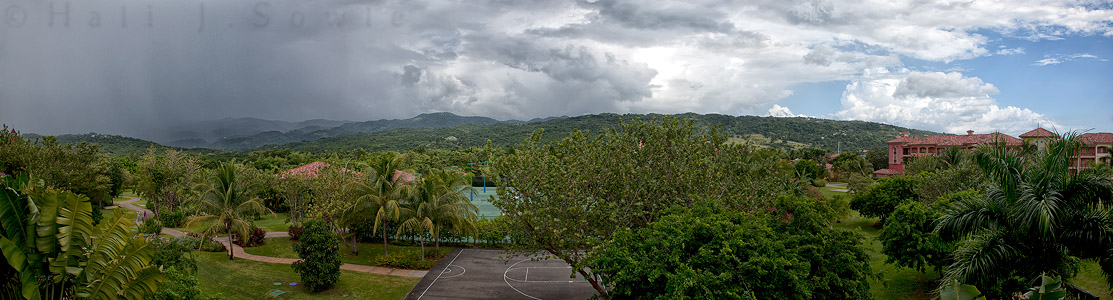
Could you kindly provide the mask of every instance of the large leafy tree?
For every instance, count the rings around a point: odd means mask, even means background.
[[[983,145],[975,151],[975,160],[989,182],[983,197],[961,199],[947,209],[934,230],[945,238],[959,241],[952,264],[947,269],[944,282],[955,281],[976,285],[989,295],[997,297],[1022,290],[1023,280],[1045,274],[1071,277],[1080,259],[1096,259],[1109,282],[1113,283],[1113,208],[1113,174],[1107,168],[1094,168],[1075,173],[1070,167],[1071,157],[1077,155],[1082,145],[1071,133],[1049,142],[1047,148],[1025,159],[1021,153],[999,145]]]
[[[452,171],[432,171],[416,183],[412,192],[401,210],[398,234],[406,230],[427,234],[434,240],[435,247],[439,252],[439,242],[442,233],[446,230],[456,233],[465,233],[474,232],[476,227],[477,209],[461,192],[471,187],[462,174]],[[421,240],[422,256],[425,257],[424,240]]]
[[[144,238],[132,235],[134,224],[119,208],[112,218],[101,222],[97,227],[93,225],[90,198],[69,192],[36,186],[23,176],[16,178],[10,177],[1,178],[0,189],[0,244],[6,263],[0,266],[1,295],[8,299],[66,299],[73,298],[116,299],[120,298],[139,299],[152,295],[163,280],[163,276],[152,261],[155,250]]]
[[[900,204],[905,202],[919,199],[915,192],[915,181],[912,177],[906,176],[896,176],[898,177],[881,178],[878,183],[870,186],[863,191],[855,193],[850,203],[850,208],[858,211],[861,215],[880,219],[882,224],[896,208]]]
[[[290,265],[301,277],[304,284],[312,292],[317,292],[325,290],[333,286],[339,280],[341,263],[338,242],[339,238],[333,233],[325,222],[319,219],[311,219],[305,222],[305,230],[299,239],[299,243],[293,244],[293,249],[301,259]]]
[[[691,207],[674,208],[657,220],[638,230],[621,229],[613,241],[591,263],[592,270],[603,277],[614,298],[726,299],[862,299],[870,296],[866,278],[869,274],[868,257],[861,245],[862,236],[847,231],[827,229],[830,210],[811,199],[787,196],[779,200],[771,209],[762,213],[747,213],[730,210],[706,201],[698,202]]]
[[[373,230],[376,234],[382,226],[382,238],[384,249],[384,256],[389,256],[387,231],[385,227],[390,222],[396,221],[400,217],[402,200],[408,197],[410,193],[409,184],[402,176],[396,176],[395,172],[402,169],[400,165],[401,159],[392,153],[386,153],[371,161],[361,181],[351,184],[349,188],[357,199],[357,205],[349,215],[355,218],[357,222],[367,222],[368,217],[373,224]],[[353,250],[356,244],[354,235],[353,237]]]
[[[202,170],[198,159],[193,156],[173,150],[168,149],[161,153],[153,148],[139,159],[135,182],[136,192],[148,201],[149,208],[158,216],[165,212],[171,212],[177,209],[179,205],[183,204],[186,195],[194,185]]]
[[[535,132],[519,149],[497,161],[493,170],[498,176],[498,197],[491,202],[501,210],[512,228],[525,238],[515,247],[530,255],[539,249],[570,264],[573,271],[588,279],[600,294],[607,295],[607,290],[594,277],[586,263],[620,228],[638,229],[657,219],[662,210],[675,206],[688,206],[695,198],[704,198],[725,206],[738,209],[754,209],[784,189],[792,170],[777,170],[775,157],[764,156],[764,152],[749,153],[742,148],[724,144],[727,138],[716,130],[698,130],[692,122],[667,117],[650,122],[640,121],[625,123],[604,133],[593,135],[577,131],[560,141],[550,144],[542,143],[542,131]]]
[[[228,162],[221,165],[210,175],[207,182],[199,184],[196,188],[200,193],[200,197],[196,201],[196,207],[204,215],[192,217],[186,226],[199,223],[210,225],[205,231],[206,236],[221,231],[228,231],[229,260],[234,259],[232,233],[236,232],[242,237],[250,237],[250,221],[252,217],[266,213],[271,213],[254,194],[253,190],[249,188],[243,179],[238,176],[240,166],[233,162]]]
[[[976,191],[969,190],[946,195],[933,204],[928,204],[918,201],[911,201],[900,204],[886,221],[879,237],[883,247],[882,251],[886,256],[886,263],[909,268],[922,272],[929,266],[934,267],[941,275],[944,267],[950,263],[950,257],[955,243],[942,240],[934,231],[936,219],[942,216],[944,207],[956,199],[981,197]]]

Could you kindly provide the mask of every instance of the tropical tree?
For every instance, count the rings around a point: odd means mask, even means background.
[[[357,204],[350,215],[360,217],[358,221],[366,222],[367,217],[373,218],[373,233],[377,233],[382,225],[382,237],[385,257],[389,257],[387,232],[385,227],[388,222],[396,221],[400,217],[401,211],[401,200],[409,196],[409,184],[400,176],[396,176],[395,172],[400,169],[400,158],[391,153],[387,153],[377,158],[366,168],[365,174],[360,182],[352,183],[349,189],[357,199]],[[352,250],[356,247],[356,238],[353,233],[352,240]]]
[[[571,265],[571,271],[588,280],[602,297],[609,293],[586,263],[621,229],[637,230],[659,218],[663,210],[676,206],[689,206],[696,198],[704,198],[719,205],[745,211],[763,209],[772,198],[790,188],[789,180],[794,170],[792,165],[778,160],[780,152],[748,149],[726,143],[727,137],[714,128],[695,127],[693,121],[667,117],[649,121],[626,122],[604,133],[586,133],[577,131],[557,142],[544,142],[543,131],[536,131],[520,148],[496,161],[494,167],[498,196],[490,201],[502,211],[514,234],[524,237],[511,247],[533,256],[538,249]]]
[[[401,235],[404,230],[409,230],[429,235],[434,240],[436,250],[439,251],[439,242],[441,233],[446,229],[456,233],[474,232],[478,209],[461,193],[472,187],[461,174],[450,171],[432,171],[415,184],[414,190],[400,211],[401,219],[397,235]],[[421,243],[423,259],[425,256],[424,239]]]
[[[140,158],[136,175],[136,191],[139,195],[148,200],[148,204],[156,216],[161,216],[164,211],[173,211],[187,199],[186,192],[194,186],[194,179],[203,176],[198,176],[202,169],[197,157],[169,149],[162,153],[152,148]]]
[[[975,151],[975,160],[989,182],[982,197],[958,199],[939,219],[935,230],[941,237],[959,242],[943,282],[957,281],[978,286],[993,298],[1020,291],[1026,279],[1044,274],[1072,277],[1081,259],[1096,259],[1109,282],[1113,283],[1113,210],[1113,172],[1106,168],[1090,168],[1077,173],[1070,169],[1071,157],[1077,155],[1082,145],[1072,132],[1049,142],[1045,149],[1025,160],[1020,153],[999,145],[983,145]]]
[[[92,219],[92,205],[89,198],[70,192],[36,186],[25,175],[14,178],[9,176],[0,179],[0,244],[6,263],[0,266],[0,297],[7,299],[61,299],[80,298],[103,299],[142,299],[151,295],[157,290],[164,277],[152,260],[155,250],[144,238],[131,235],[135,224],[118,208],[111,218],[94,227]]]
[[[238,177],[239,167],[234,161],[221,164],[209,177],[208,182],[199,184],[196,188],[202,194],[196,201],[197,209],[205,215],[191,217],[186,226],[199,223],[206,223],[210,225],[204,232],[205,236],[221,231],[228,232],[229,260],[234,259],[232,233],[237,231],[241,237],[250,237],[250,218],[260,214],[273,213],[263,205],[262,200],[254,196],[253,191],[245,185],[242,179]]]

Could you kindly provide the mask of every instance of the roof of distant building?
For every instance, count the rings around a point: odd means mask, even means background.
[[[1078,140],[1086,144],[1108,144],[1113,143],[1113,133],[1086,133],[1081,135],[1077,137]]]
[[[1032,138],[1041,137],[1056,137],[1057,135],[1045,129],[1041,128],[1037,128],[1035,129],[1020,135],[1018,136],[1022,138],[1026,138],[1030,137]]]
[[[886,169],[880,169],[873,172],[876,174],[889,175],[893,175],[902,174],[897,170],[891,169],[885,168]]]
[[[898,143],[905,145],[926,145],[949,146],[963,146],[974,145],[984,143],[998,143],[1003,142],[1007,145],[1021,145],[1022,141],[1018,138],[997,132],[993,133],[985,134],[949,135],[939,135],[916,138],[914,137],[899,137],[888,142],[889,144]]]
[[[291,169],[275,175],[281,178],[285,179],[286,175],[298,175],[314,177],[318,177],[322,168],[331,166],[330,164],[323,162],[319,161],[315,161],[299,167]],[[344,168],[340,168],[345,172],[348,172],[354,174],[362,174],[362,173]]]

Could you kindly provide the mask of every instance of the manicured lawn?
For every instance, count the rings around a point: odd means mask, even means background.
[[[293,241],[288,238],[268,238],[263,246],[244,248],[247,253],[264,256],[288,258],[299,258],[292,248]],[[349,254],[347,247],[341,245],[341,259],[344,263],[364,265],[375,265],[374,263],[383,253],[383,247],[381,243],[359,243],[359,256]],[[451,252],[452,248],[441,246],[439,255],[435,255],[433,245],[426,245],[427,260],[436,260]],[[401,254],[405,252],[414,253],[420,253],[420,246],[400,246],[390,245],[389,250],[392,256],[396,254]]]
[[[286,223],[287,217],[287,213],[277,213],[273,215],[269,214],[264,215],[261,219],[254,221],[256,226],[268,232],[287,232],[288,230],[289,224]]]
[[[226,253],[195,252],[198,268],[198,284],[204,296],[226,299],[403,299],[420,279],[345,271],[341,271],[340,279],[332,289],[315,294],[308,293],[301,285],[290,287],[289,282],[300,282],[300,278],[290,265],[259,262],[242,259],[228,260]],[[287,292],[277,297],[269,293],[275,289]],[[279,281],[282,285],[273,285]]]

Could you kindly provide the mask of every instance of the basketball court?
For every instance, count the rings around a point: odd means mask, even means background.
[[[435,266],[415,287],[405,299],[410,300],[463,299],[587,299],[595,294],[595,288],[577,273],[575,277],[570,277],[573,271],[567,263],[557,259],[533,261],[528,257],[513,257],[507,260],[507,254],[501,250],[471,249],[455,249]]]

